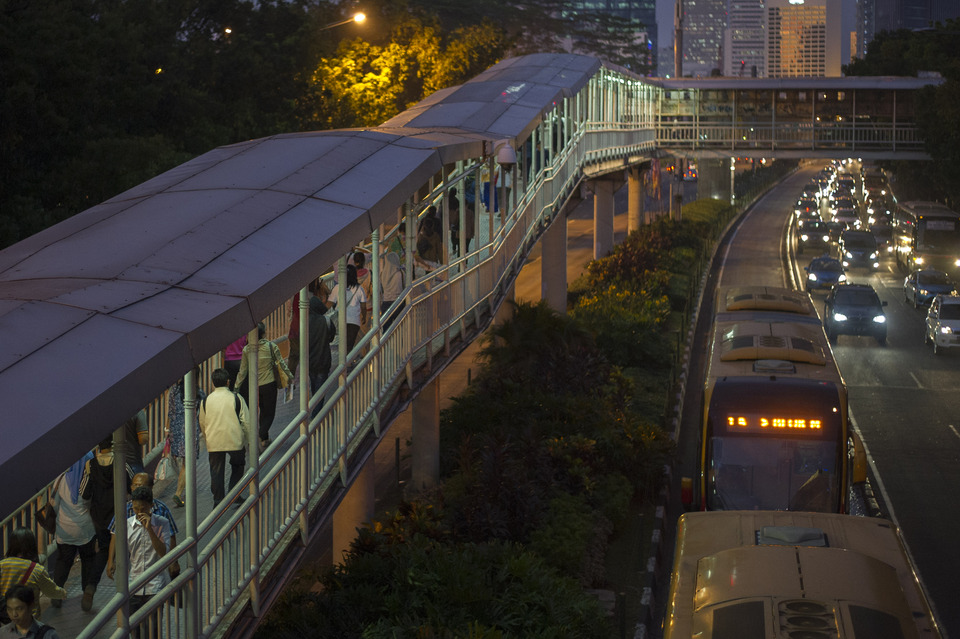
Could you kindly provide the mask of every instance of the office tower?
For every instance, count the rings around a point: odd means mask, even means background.
[[[724,35],[724,63],[723,72],[725,76],[744,77],[765,77],[766,42],[764,28],[764,11],[763,0],[728,0],[727,17],[727,25]]]
[[[684,0],[683,45],[683,72],[685,76],[710,76],[714,71],[722,73],[723,65],[722,49],[726,24],[726,0]]]
[[[766,50],[767,76],[774,77],[841,76],[842,25],[840,1],[835,0],[766,0]]]

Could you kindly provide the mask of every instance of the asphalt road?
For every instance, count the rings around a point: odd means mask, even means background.
[[[848,272],[850,282],[871,284],[887,304],[888,345],[882,348],[870,337],[840,336],[833,350],[848,388],[851,418],[868,448],[872,482],[884,514],[897,523],[946,637],[960,637],[960,608],[956,604],[955,576],[960,573],[960,555],[954,547],[954,534],[960,527],[960,511],[952,502],[960,487],[960,350],[936,357],[922,339],[925,311],[904,302],[902,287],[904,277],[891,257],[883,260],[877,274],[863,270]],[[727,259],[717,278],[725,285],[738,284],[794,285],[798,266],[790,262],[785,233],[794,203],[803,185],[820,166],[800,170],[759,201],[724,251]],[[822,314],[824,293],[815,293],[813,299]],[[799,266],[806,265],[812,256],[802,256]]]

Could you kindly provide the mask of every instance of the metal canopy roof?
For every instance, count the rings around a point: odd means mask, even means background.
[[[557,97],[577,92],[601,66],[597,59],[573,55],[536,55],[505,60],[466,84],[441,91],[379,128],[281,135],[217,148],[0,252],[0,403],[5,413],[0,426],[0,514],[12,512],[99,441],[194,366],[202,362],[247,331],[384,222],[394,222],[397,208],[446,163],[482,155],[482,140],[521,136],[535,126]]]

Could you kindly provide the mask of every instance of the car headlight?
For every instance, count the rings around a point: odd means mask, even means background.
[[[923,258],[918,256],[919,257],[915,257],[914,260],[915,264],[923,264],[924,262]]]
[[[924,296],[930,295],[930,291],[921,288],[919,291],[920,294]]]
[[[960,267],[960,259],[956,260],[954,265],[958,267]]]
[[[829,238],[830,239],[828,234],[824,234],[822,237],[822,241],[825,242],[829,242]],[[958,265],[960,265],[959,263]]]
[[[878,255],[878,252],[874,251],[876,252],[871,253],[869,257],[869,259],[877,259]]]
[[[802,241],[806,242],[808,239],[808,235],[806,234],[802,234],[800,237],[801,241]]]
[[[833,317],[834,321],[842,322],[847,320],[848,319],[846,315],[842,313],[838,312],[834,312]]]
[[[811,273],[808,274],[808,280],[811,281],[817,281],[817,279],[818,279],[816,274],[811,272]]]
[[[885,316],[881,314],[874,317],[873,320],[874,323],[883,324],[886,320]]]
[[[845,251],[845,255],[848,259],[852,259],[853,258],[853,254],[851,252],[847,251],[846,253]]]
[[[953,332],[952,328],[948,326],[940,326],[939,331],[943,334],[952,334]]]
[[[838,282],[843,282],[847,279],[845,274],[840,274],[838,278]]]

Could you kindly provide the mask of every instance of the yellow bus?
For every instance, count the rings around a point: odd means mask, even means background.
[[[703,396],[697,493],[689,497],[700,510],[801,510],[846,513],[852,482],[866,480],[866,464],[862,446],[849,428],[846,389],[819,318],[808,293],[777,287],[752,286],[719,288]]]
[[[861,639],[940,639],[940,632],[895,526],[889,520],[832,513],[807,513],[776,511],[687,512],[679,520],[673,568],[664,621],[664,639]]]

